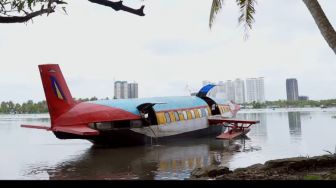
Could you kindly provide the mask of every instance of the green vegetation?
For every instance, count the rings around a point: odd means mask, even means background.
[[[13,103],[12,101],[5,102],[1,102],[0,109],[0,113],[8,114],[11,113],[44,113],[48,112],[47,105],[45,101],[42,101],[35,103],[31,100],[29,100],[26,102],[21,104],[17,103]]]
[[[271,101],[267,101],[264,103],[255,102],[243,104],[242,106],[248,107],[249,106],[253,108],[253,109],[268,108],[287,108],[292,107],[296,108],[313,107],[336,107],[336,99],[329,99],[325,100],[321,100],[317,101],[313,100],[301,101],[289,101],[283,100]]]
[[[303,180],[322,180],[323,178],[321,176],[317,175],[307,175],[303,177]]]
[[[0,109],[0,114],[8,114],[12,113],[23,114],[48,113],[48,108],[45,100],[34,103],[33,100],[28,100],[28,101],[21,104],[17,103],[12,102],[14,101],[1,102]],[[86,101],[91,101],[98,100],[98,98],[96,97],[93,97],[89,98],[83,98],[75,99],[75,100],[83,102]],[[105,99],[109,99],[107,96]]]

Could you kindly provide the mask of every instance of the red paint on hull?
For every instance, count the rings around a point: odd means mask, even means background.
[[[86,102],[83,102],[76,105],[72,108],[66,113],[65,113],[55,120],[55,122],[54,126],[62,126],[75,125],[84,124],[88,125],[88,123],[99,122],[117,121],[126,120],[134,120],[141,119],[141,117],[137,115],[121,109]]]

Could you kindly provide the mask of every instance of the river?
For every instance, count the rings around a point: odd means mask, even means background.
[[[188,140],[159,145],[116,148],[94,148],[90,142],[83,140],[59,140],[50,132],[43,130],[21,128],[20,124],[50,125],[49,114],[19,115],[0,115],[0,146],[1,150],[0,157],[0,179],[4,180],[49,179],[53,180],[74,179],[97,179],[101,180],[122,179],[153,179],[157,180],[176,179],[185,179],[189,177],[192,170],[197,167],[202,167],[214,164],[226,166],[232,169],[248,166],[257,163],[263,163],[268,160],[288,157],[305,156],[314,156],[328,153],[327,151],[334,153],[336,148],[336,118],[332,117],[336,115],[336,108],[321,109],[317,108],[308,108],[304,109],[279,109],[243,110],[238,113],[239,118],[260,120],[260,124],[254,125],[246,137],[230,141],[224,140],[217,140],[213,137]]]

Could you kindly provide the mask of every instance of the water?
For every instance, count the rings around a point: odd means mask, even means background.
[[[197,167],[202,167],[214,164],[226,166],[232,169],[248,166],[257,163],[263,163],[268,160],[287,157],[306,156],[314,156],[324,154],[328,151],[335,152],[336,140],[335,134],[336,130],[336,119],[331,117],[336,115],[336,109],[278,109],[274,110],[248,110],[242,111],[237,115],[241,118],[260,120],[260,124],[254,125],[246,138],[231,141],[217,140],[214,137],[188,140],[181,142],[162,145],[116,148],[94,148],[90,142],[83,140],[59,140],[50,131],[21,128],[20,124],[50,125],[49,116],[45,114],[41,115],[0,115],[0,179],[4,180],[23,179],[143,179],[184,179],[189,177],[192,170]]]

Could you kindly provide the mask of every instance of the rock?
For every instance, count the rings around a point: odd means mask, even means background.
[[[194,169],[191,173],[191,176],[199,178],[200,177],[214,177],[219,176],[225,174],[232,173],[232,172],[228,167],[224,167],[212,165],[202,168],[198,168]]]
[[[307,160],[306,159],[305,157],[297,157],[293,158],[279,159],[267,161],[265,164],[265,168],[267,169],[268,168],[275,168],[287,166],[289,163],[294,162],[298,162],[303,160]]]
[[[272,160],[265,162],[265,164],[257,164],[244,168],[238,168],[233,171],[226,167],[222,167],[214,165],[202,168],[198,168],[192,171],[192,176],[197,178],[208,177],[219,179],[232,180],[238,179],[242,180],[271,179],[289,179],[287,180],[303,179],[307,173],[319,174],[322,179],[336,179],[336,155],[322,155],[324,156],[308,157],[298,157],[282,159]]]
[[[200,178],[198,177],[203,177],[207,175],[207,173],[206,169],[202,168],[197,168],[195,169],[191,172],[191,176],[193,177]]]

